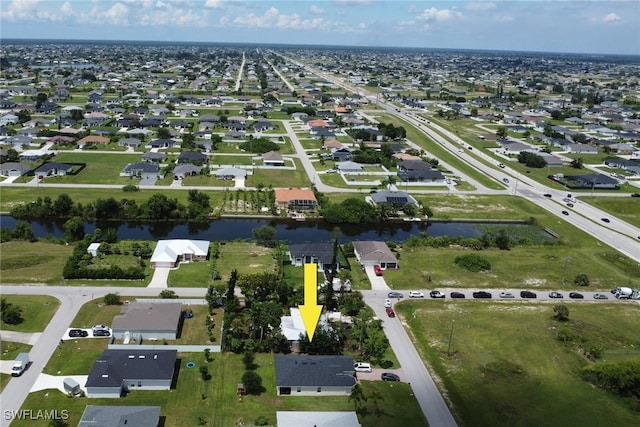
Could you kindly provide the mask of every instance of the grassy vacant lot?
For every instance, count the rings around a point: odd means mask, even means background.
[[[108,347],[108,337],[102,338],[81,338],[61,341],[44,368],[43,373],[54,375],[84,375],[88,374],[97,358]]]
[[[261,183],[265,185],[270,185],[274,187],[309,187],[311,184],[299,159],[293,158],[297,170],[294,170],[262,169],[255,169],[254,171],[253,180],[256,184]]]
[[[69,176],[49,178],[44,179],[44,183],[75,183],[98,184],[120,184],[125,185],[129,183],[130,179],[125,177],[120,177],[119,173],[127,164],[141,161],[140,155],[136,154],[125,154],[85,153],[70,152],[57,155],[54,159],[57,162],[66,163],[85,163],[88,165],[76,176]]]
[[[24,321],[17,325],[12,325],[1,322],[0,329],[5,330],[24,332],[42,332],[49,323],[59,306],[60,302],[55,298],[48,296],[5,295],[1,297],[13,305],[21,308]]]
[[[560,245],[556,246],[517,246],[508,251],[494,250],[485,250],[476,252],[491,263],[491,270],[487,272],[472,273],[455,265],[454,258],[471,251],[460,248],[399,248],[401,269],[395,270],[386,270],[384,274],[387,284],[394,289],[420,289],[441,287],[486,288],[506,287],[574,290],[573,280],[578,273],[586,273],[590,280],[589,290],[598,289],[607,289],[632,282],[634,287],[639,285],[640,268],[625,258],[621,258],[612,250],[605,247],[600,248]],[[565,271],[565,257],[570,258]],[[564,276],[567,284],[562,286]]]
[[[206,364],[212,379],[203,382],[197,368],[191,369],[184,367],[191,360],[199,367],[205,364],[203,354],[179,354],[180,366],[176,388],[170,391],[134,391],[120,399],[68,399],[63,393],[47,390],[30,394],[21,409],[68,409],[70,416],[69,425],[76,425],[86,405],[161,405],[161,416],[166,417],[165,427],[180,427],[188,425],[199,425],[201,419],[209,426],[224,427],[236,425],[240,422],[251,424],[260,416],[266,417],[271,425],[275,425],[277,411],[295,410],[300,411],[354,411],[354,404],[345,396],[276,397],[275,374],[272,354],[259,354],[256,358],[257,372],[262,378],[262,384],[265,390],[260,396],[245,396],[240,400],[236,394],[236,388],[245,370],[241,356],[232,354],[212,354],[213,361]],[[378,392],[381,398],[376,402],[370,398],[364,404],[364,409],[358,418],[364,427],[382,427],[426,425],[426,421],[408,385],[403,383],[384,383],[380,381],[363,381],[364,394],[370,396]],[[13,426],[47,426],[47,421],[14,421]],[[374,415],[374,404],[377,404],[380,412]]]
[[[553,319],[553,304],[487,302],[465,301],[460,303],[444,302],[405,301],[396,306],[398,311],[412,333],[417,349],[447,390],[446,394],[460,426],[495,426],[528,425],[563,426],[568,425],[595,426],[604,425],[631,426],[640,424],[640,413],[631,411],[620,399],[585,382],[578,377],[577,372],[590,362],[577,350],[576,345],[558,341],[555,336],[560,328],[567,328],[580,335],[585,342],[605,348],[602,360],[619,359],[618,353],[625,352],[627,360],[640,358],[636,325],[640,307],[632,304],[597,304],[585,303],[569,304],[570,320],[562,323]],[[453,324],[454,330],[449,356],[449,340]]]
[[[59,284],[62,280],[62,270],[67,258],[73,252],[73,247],[49,243],[37,242],[32,243],[21,241],[0,242],[0,252],[2,256],[0,266],[0,274],[3,283],[36,283]]]
[[[107,199],[111,197],[119,201],[122,199],[133,200],[139,203],[146,201],[154,194],[163,194],[172,199],[176,199],[181,203],[187,205],[188,192],[184,190],[180,191],[175,191],[164,189],[141,189],[135,192],[124,192],[120,189],[102,189],[89,191],[83,188],[62,188],[40,187],[36,188],[28,187],[3,187],[0,203],[0,210],[7,212],[17,203],[28,203],[39,197],[49,197],[55,201],[60,194],[68,194],[75,203],[80,203],[85,204],[93,202],[98,199]],[[220,203],[223,196],[223,192],[212,192],[210,191],[206,193],[210,196],[211,205],[215,205]]]

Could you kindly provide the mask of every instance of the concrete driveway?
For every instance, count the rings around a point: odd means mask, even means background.
[[[365,266],[365,271],[371,284],[371,289],[374,291],[390,291],[391,289],[387,284],[383,276],[377,276],[374,271],[373,266]]]
[[[162,289],[168,287],[167,282],[169,273],[171,269],[167,268],[156,267],[152,278],[147,288],[157,288]]]

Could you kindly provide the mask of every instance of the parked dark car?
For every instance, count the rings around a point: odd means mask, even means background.
[[[183,317],[186,318],[192,318],[193,316],[193,312],[191,311],[184,311],[183,313]]]
[[[595,293],[597,294],[594,294],[594,299],[600,299],[604,300],[608,299],[608,296],[604,294],[599,293]]]
[[[86,337],[88,336],[88,332],[86,330],[78,329],[70,329],[68,333],[69,337]]]
[[[576,299],[583,299],[584,297],[583,295],[577,292],[573,292],[569,293],[569,298]]]
[[[545,192],[544,197],[551,198],[552,196],[551,194],[547,193],[546,194]]]
[[[101,336],[108,337],[111,335],[110,331],[106,330],[95,330],[93,331],[93,335],[94,337]]]
[[[631,197],[640,197],[640,193],[633,193],[632,192]]]
[[[610,220],[607,218],[601,218],[602,221],[606,223],[610,223]]]
[[[388,316],[388,317],[392,318],[396,317],[393,309],[389,307],[386,308],[386,312]]]
[[[473,298],[483,298],[488,299],[492,298],[492,297],[491,293],[484,291],[476,291],[478,292],[473,292]]]
[[[388,298],[402,298],[404,297],[402,293],[401,292],[393,291],[388,293]]]
[[[521,291],[520,293],[520,297],[523,298],[537,298],[537,296],[534,292],[528,291]]]
[[[393,373],[388,372],[383,372],[381,375],[381,379],[384,381],[400,382],[400,377],[397,375]]]
[[[463,293],[454,291],[455,292],[451,292],[450,295],[451,298],[459,298],[464,299],[465,297],[465,295]]]

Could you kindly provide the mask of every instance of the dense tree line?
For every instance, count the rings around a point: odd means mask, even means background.
[[[531,152],[522,151],[518,155],[518,162],[524,164],[528,167],[535,168],[543,168],[547,166],[546,162],[543,157]]]
[[[325,220],[330,223],[342,223],[361,224],[379,222],[378,212],[376,208],[362,199],[356,198],[349,198],[338,204],[328,203],[321,208],[321,213]]]
[[[253,153],[262,154],[266,153],[270,151],[279,151],[281,147],[277,144],[264,137],[259,138],[250,138],[239,145],[239,148],[247,152]]]
[[[195,190],[189,190],[187,207],[180,203],[174,198],[170,198],[163,194],[155,194],[149,197],[145,202],[139,203],[134,200],[126,199],[117,200],[112,197],[105,199],[98,199],[94,202],[86,204],[76,203],[66,194],[60,194],[57,199],[53,200],[49,197],[38,197],[34,202],[15,206],[10,211],[11,215],[19,219],[42,218],[68,218],[77,217],[85,219],[107,220],[111,219],[132,220],[170,220],[207,221],[210,211],[209,195]]]
[[[636,400],[640,400],[640,361],[633,360],[619,362],[599,363],[593,365],[589,365],[583,368],[581,374],[583,379],[601,388],[620,396],[630,397]]]

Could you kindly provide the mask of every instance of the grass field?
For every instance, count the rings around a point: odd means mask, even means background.
[[[212,378],[208,381],[202,381],[198,369],[185,368],[186,362],[193,361],[198,367],[205,364],[203,354],[197,353],[184,354],[179,353],[180,367],[176,388],[170,391],[132,391],[123,399],[92,399],[82,398],[70,399],[63,394],[52,390],[31,393],[21,409],[67,409],[70,416],[69,425],[76,425],[86,405],[160,405],[165,427],[197,426],[202,419],[208,426],[225,427],[237,425],[241,421],[246,424],[252,424],[260,416],[266,417],[271,424],[275,425],[277,411],[354,411],[354,402],[349,401],[347,396],[300,397],[296,396],[280,397],[276,396],[275,374],[272,354],[256,354],[257,373],[261,376],[265,392],[258,396],[245,396],[239,400],[235,392],[244,371],[241,355],[227,354],[212,354],[213,360],[206,365]],[[364,427],[393,427],[426,425],[426,421],[408,385],[403,383],[384,383],[380,381],[363,381],[362,385],[366,396],[380,395],[378,399],[369,398],[364,404],[364,409],[358,418]],[[37,421],[14,421],[13,426],[47,426],[47,420]],[[378,405],[378,411],[374,413],[374,405]]]
[[[3,340],[0,344],[1,351],[0,352],[0,360],[14,360],[17,355],[24,352],[29,353],[32,347],[31,345],[22,343],[14,342]]]
[[[256,184],[261,183],[266,186],[270,185],[274,187],[309,187],[311,184],[299,159],[293,158],[296,168],[294,171],[288,170],[255,169],[253,179]]]
[[[2,282],[6,284],[13,283],[37,283],[58,284],[62,283],[62,270],[67,258],[73,252],[73,247],[69,246],[40,242],[9,241],[0,244],[0,252],[2,256],[0,267]]]
[[[71,152],[58,154],[53,161],[64,163],[85,163],[88,165],[77,176],[49,177],[43,180],[44,183],[73,183],[96,184],[120,184],[125,185],[129,183],[130,179],[125,177],[120,177],[119,173],[127,164],[141,161],[140,155],[136,154],[112,154],[84,152],[83,153]]]
[[[591,197],[587,196],[579,198],[582,200],[616,216],[621,219],[637,227],[640,227],[640,198],[625,195],[620,197]]]
[[[570,322],[560,323],[553,319],[553,304],[486,302],[465,301],[460,303],[444,302],[404,301],[396,306],[396,310],[412,332],[418,351],[445,388],[459,426],[503,426],[522,425],[567,426],[598,426],[603,425],[632,426],[640,424],[640,413],[631,411],[617,398],[581,380],[576,372],[590,362],[579,354],[573,345],[562,343],[555,338],[558,328],[568,328],[581,335],[584,342],[602,346],[605,350],[602,360],[609,360],[609,353],[615,355],[621,350],[637,349],[628,358],[639,359],[636,323],[639,314],[639,306],[630,304],[594,304],[586,303],[570,304]]]
[[[23,322],[16,325],[7,324],[3,322],[0,323],[0,329],[12,331],[27,332],[43,332],[61,303],[55,298],[49,296],[3,295],[2,298],[12,305],[19,307],[22,311]]]

